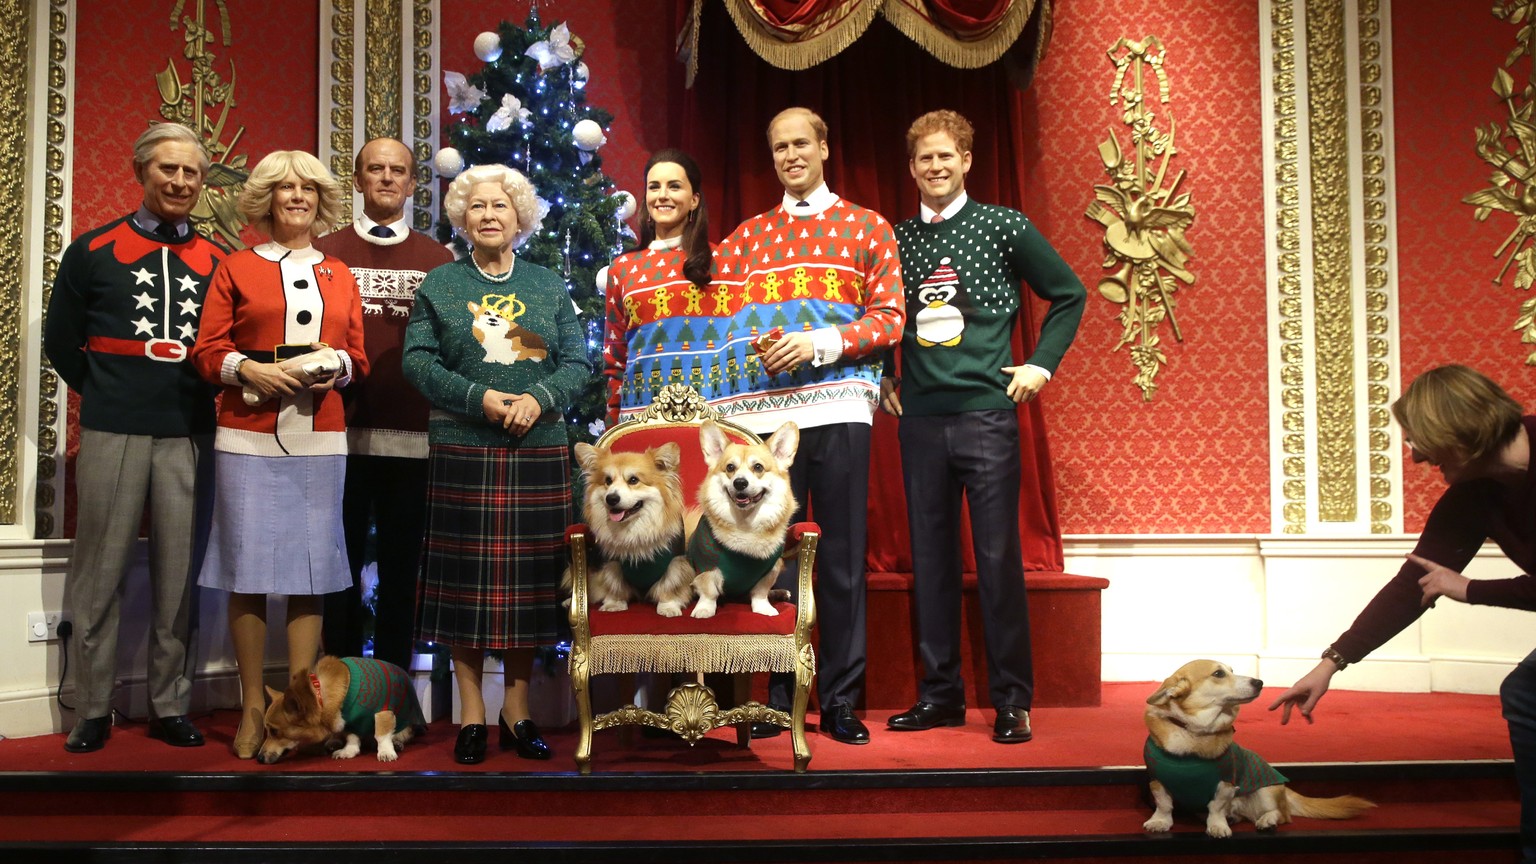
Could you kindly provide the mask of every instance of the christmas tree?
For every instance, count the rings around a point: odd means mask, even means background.
[[[535,3],[523,26],[503,21],[496,32],[481,33],[475,40],[475,54],[486,64],[472,75],[444,72],[452,118],[445,133],[450,145],[437,153],[433,161],[438,174],[447,180],[473,164],[503,164],[522,172],[548,207],[542,226],[518,252],[518,256],[562,275],[581,316],[593,369],[601,369],[605,286],[598,284],[611,258],[636,240],[623,221],[635,212],[636,202],[628,192],[616,192],[612,180],[603,173],[599,151],[613,115],[588,105],[584,94],[590,71],[580,59],[585,47],[564,22],[544,28]],[[590,441],[601,431],[608,394],[597,375],[566,415],[571,439]],[[445,215],[438,222],[438,236],[446,243],[453,233]],[[464,251],[464,240],[453,240]]]

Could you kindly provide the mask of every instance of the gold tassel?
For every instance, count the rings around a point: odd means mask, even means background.
[[[959,37],[902,0],[890,0],[882,10],[885,17],[906,36],[943,63],[959,68],[973,69],[985,66],[997,60],[1012,46],[1024,29],[1035,6],[1035,0],[1015,0],[994,25],[986,31]],[[1043,15],[1049,11],[1049,4],[1047,0]],[[1043,43],[1038,50],[1043,57]]]
[[[752,0],[724,0],[739,32],[752,50],[773,66],[792,71],[800,71],[825,61],[844,50],[860,37],[872,22],[886,0],[846,0],[835,10],[822,15],[816,24],[791,35],[770,26],[763,21]]]
[[[643,672],[675,673],[680,672],[716,672],[733,673],[761,671],[794,673],[797,653],[794,635],[723,636],[708,634],[655,635],[632,635],[596,637],[592,640],[589,674],[631,674]]]

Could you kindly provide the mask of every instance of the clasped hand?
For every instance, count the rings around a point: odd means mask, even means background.
[[[502,428],[516,435],[525,435],[539,420],[543,410],[536,398],[527,393],[512,394],[494,390],[487,390],[482,402],[483,412],[487,419],[502,426]]]

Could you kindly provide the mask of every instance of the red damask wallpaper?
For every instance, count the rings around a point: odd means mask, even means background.
[[[1487,3],[1470,6],[1464,14],[1444,15],[1430,4],[1397,3],[1393,7],[1393,43],[1398,237],[1400,356],[1403,386],[1427,368],[1452,362],[1468,364],[1497,380],[1526,406],[1536,406],[1536,370],[1523,364],[1536,345],[1524,345],[1513,327],[1521,304],[1533,295],[1514,286],[1513,269],[1501,285],[1493,282],[1504,262],[1494,254],[1517,224],[1514,215],[1496,212],[1485,222],[1476,222],[1472,206],[1461,203],[1462,197],[1488,186],[1492,169],[1474,152],[1474,130],[1496,122],[1507,127],[1508,110],[1490,86],[1515,43],[1518,27],[1492,17]],[[1445,487],[1437,470],[1410,463],[1404,467],[1405,531],[1419,532],[1431,507]],[[1518,90],[1531,79],[1530,59],[1524,58],[1509,69]]]
[[[131,173],[132,143],[148,123],[162,119],[156,77],[174,59],[184,82],[190,79],[190,65],[183,55],[185,28],[170,29],[170,14],[180,4],[186,16],[196,4],[118,0],[77,0],[75,15],[72,202],[71,237],[135,209],[143,196]],[[318,0],[267,0],[261,4],[227,3],[232,45],[214,44],[214,67],[223,81],[236,83],[224,142],[230,142],[234,129],[245,128],[232,149],[247,156],[248,169],[269,151],[280,149],[316,150],[318,117]],[[71,394],[67,473],[71,485],[78,426]],[[207,4],[205,23],[216,35],[222,31],[217,4]],[[66,495],[65,536],[74,536],[73,495]]]
[[[1027,98],[1039,133],[1030,154],[1028,212],[1089,287],[1089,304],[1077,340],[1045,394],[1063,532],[1123,534],[1265,532],[1270,531],[1264,215],[1259,44],[1259,21],[1253,4],[1211,0],[1174,0],[1156,4],[1057,3],[1053,43]],[[1120,107],[1107,103],[1115,72],[1105,53],[1120,37],[1143,39],[1154,34],[1164,43],[1172,102],[1156,107],[1158,127],[1166,132],[1170,113],[1177,121],[1175,168],[1189,172],[1180,189],[1191,194],[1198,216],[1186,236],[1194,248],[1195,285],[1179,289],[1177,314],[1186,341],[1176,343],[1166,322],[1161,333],[1167,360],[1154,401],[1144,404],[1126,348],[1112,352],[1122,329],[1116,317],[1121,308],[1100,296],[1103,228],[1082,215],[1104,175],[1097,148],[1113,128],[1128,145]]]

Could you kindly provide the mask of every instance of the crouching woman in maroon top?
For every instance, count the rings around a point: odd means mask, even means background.
[[[1283,707],[1281,724],[1288,722],[1293,706],[1308,720],[1336,672],[1361,659],[1407,627],[1441,596],[1466,603],[1536,611],[1536,538],[1536,475],[1530,459],[1536,416],[1523,416],[1522,406],[1494,382],[1466,366],[1450,365],[1431,369],[1416,378],[1392,408],[1414,462],[1438,466],[1449,487],[1432,509],[1416,547],[1396,576],[1379,591],[1344,634],[1323,652],[1322,662],[1274,701],[1269,710]],[[1500,693],[1503,715],[1508,722],[1522,804],[1521,827],[1523,862],[1536,864],[1536,653],[1530,654],[1505,678]],[[1469,579],[1460,573],[1487,540],[1492,540],[1526,574],[1507,579]]]

